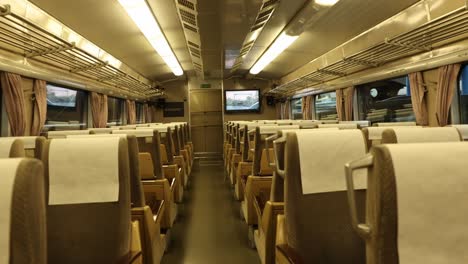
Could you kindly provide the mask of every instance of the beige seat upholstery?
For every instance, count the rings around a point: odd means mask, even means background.
[[[46,164],[45,172],[49,180],[49,193],[47,215],[48,255],[48,263],[114,263],[126,260],[130,252],[131,231],[130,198],[130,177],[127,141],[122,138],[111,137],[107,138],[92,138],[54,139],[47,143],[44,152]]]
[[[404,126],[415,126],[417,125],[416,122],[381,122],[373,124],[373,126],[382,127],[386,127],[391,126],[389,127]]]
[[[277,236],[285,239],[279,239],[276,252],[277,263],[281,263],[296,256],[303,263],[365,263],[365,249],[363,241],[354,232],[352,228],[348,210],[346,186],[343,167],[346,163],[361,157],[367,153],[364,138],[360,130],[330,130],[318,131],[300,131],[293,133],[288,133],[286,137],[285,166],[285,212],[284,225],[278,225]],[[358,190],[356,194],[359,216],[364,216],[366,174],[362,172],[356,184]]]
[[[7,137],[5,138],[0,138],[0,158],[10,158],[21,157],[25,157],[25,155],[24,144],[22,140],[15,138],[11,137]]]
[[[339,121],[339,124],[356,124],[361,128],[362,128],[370,126],[370,121],[366,120],[357,120],[355,121]]]
[[[12,137],[12,138],[21,140],[23,143],[26,158],[27,157],[41,159],[42,155],[42,151],[43,151],[46,140],[44,137],[40,136],[27,136],[23,137]]]
[[[360,127],[358,123],[342,123],[338,124],[319,124],[318,127],[319,129],[328,128],[348,129],[356,129],[360,128]]]
[[[48,139],[61,138],[66,138],[68,134],[69,135],[79,135],[90,134],[90,131],[88,130],[66,130],[64,131],[51,131],[47,132],[47,137]]]
[[[90,129],[89,130],[90,134],[111,134],[113,130],[116,130],[113,128],[92,128]]]
[[[443,127],[418,129],[409,129],[405,127],[401,127],[397,128],[388,129],[384,130],[382,134],[382,144],[403,143],[419,143],[442,142],[455,142],[462,141],[462,138],[459,132],[456,128],[447,127]]]
[[[45,179],[43,173],[43,166],[41,162],[35,159],[19,158],[13,159],[0,159],[0,169],[1,173],[0,184],[0,263],[19,264],[48,264],[47,257],[46,211],[45,190]]]
[[[401,126],[391,127],[387,127],[383,126],[385,127],[370,127],[364,128],[362,129],[364,136],[365,136],[368,148],[369,149],[374,146],[380,145],[382,142],[382,137],[383,133],[386,129],[397,128],[401,128]],[[404,126],[404,128],[408,128],[412,129],[416,128],[417,129],[422,129],[422,127],[420,126]]]
[[[361,218],[351,209],[351,214],[353,219],[353,226],[358,234],[362,236],[367,245],[367,264],[408,263],[424,264],[447,263],[467,263],[468,229],[466,228],[467,206],[465,202],[468,179],[466,172],[466,157],[468,153],[468,145],[463,142],[448,142],[444,143],[391,144],[378,146],[372,149],[370,155],[364,159],[358,160],[348,165],[348,182],[352,183],[352,176],[354,168],[361,167],[369,167],[369,177],[366,219]],[[352,184],[349,183],[350,203],[352,209],[354,202]]]
[[[468,139],[468,125],[451,125],[451,127],[455,127],[460,133],[463,139],[463,141],[467,141]]]

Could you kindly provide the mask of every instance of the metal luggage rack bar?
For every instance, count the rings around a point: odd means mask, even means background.
[[[272,89],[269,93],[278,96],[288,96],[307,88],[313,88],[313,86],[367,69],[381,66],[392,61],[425,52],[430,51],[434,48],[456,41],[468,36],[468,11],[465,6],[432,21],[427,22],[419,27],[392,38],[386,38],[376,45],[349,56],[344,57],[340,60],[322,68],[289,82]],[[326,54],[316,59],[321,60]]]
[[[114,66],[109,62],[96,57],[81,48],[74,42],[70,43],[35,24],[23,17],[12,12],[9,5],[0,6],[0,48],[15,53],[23,55],[25,58],[47,64],[56,68],[108,85],[115,87],[116,91],[138,96],[143,97],[159,93],[152,88],[152,82],[140,75],[134,77],[135,73],[128,73]]]

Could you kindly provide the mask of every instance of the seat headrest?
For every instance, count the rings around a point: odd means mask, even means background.
[[[319,129],[326,128],[330,128],[347,129],[356,129],[358,128],[358,124],[356,123],[352,123],[346,124],[346,123],[344,124],[319,124],[318,127]]]
[[[25,136],[23,137],[12,137],[12,138],[21,140],[23,142],[24,148],[25,149],[35,149],[36,147],[36,143],[38,138],[43,138],[39,136]]]
[[[439,127],[419,129],[410,129],[406,127],[399,127],[395,128],[387,129],[382,133],[382,144],[395,143],[418,143],[441,142],[456,142],[461,141],[461,136],[456,128],[448,127]]]
[[[339,121],[339,124],[358,124],[361,128],[366,127],[368,127],[370,125],[370,121],[366,120],[359,120],[355,121]]]
[[[295,129],[299,129],[301,127],[298,125],[288,125],[274,126],[270,126],[266,125],[268,126],[259,126],[260,134],[274,134],[278,131],[283,130]]]
[[[147,128],[145,129],[138,129],[120,130],[114,130],[113,129],[112,134],[120,134],[133,135],[138,138],[139,137],[152,137],[154,133],[153,129]]]
[[[363,129],[364,130],[366,130],[368,135],[368,140],[382,140],[382,135],[385,130],[388,129],[395,128],[393,127],[368,127]],[[422,127],[420,126],[405,126],[405,128],[414,129],[414,128],[418,128],[422,129]]]
[[[113,202],[118,201],[119,193],[119,153],[121,147],[126,146],[120,143],[126,140],[119,137],[91,137],[89,138],[55,139],[50,142],[49,151],[49,205],[94,203]]]
[[[0,170],[2,173],[0,180],[0,263],[19,263],[14,255],[22,254],[27,254],[29,260],[33,260],[37,263],[45,263],[46,254],[44,244],[46,239],[45,228],[45,202],[43,168],[41,163],[35,159],[16,158],[12,159],[0,159]],[[26,252],[24,251],[27,249],[33,249]],[[29,223],[35,223],[32,225],[26,225]],[[26,217],[28,221],[24,221]]]
[[[451,125],[451,127],[453,127],[457,128],[461,135],[463,139],[464,140],[468,140],[468,125]]]
[[[89,133],[94,134],[109,134],[114,130],[116,129],[113,128],[93,128],[88,130],[91,132]]]
[[[416,122],[382,122],[374,124],[375,126],[379,127],[392,126],[390,127],[399,126],[415,126],[417,125]]]
[[[92,138],[109,137],[114,137],[127,138],[127,134],[90,134],[88,135],[67,135],[66,139],[67,138]]]
[[[51,131],[47,132],[47,138],[51,139],[56,138],[66,138],[67,135],[77,135],[90,134],[90,131],[88,130],[69,130],[65,131]]]
[[[465,263],[468,258],[466,251],[468,244],[468,230],[465,225],[468,212],[465,200],[468,187],[468,176],[466,172],[466,158],[468,154],[468,144],[464,142],[450,142],[442,143],[392,144],[378,147],[385,152],[384,156],[390,158],[391,168],[389,173],[393,174],[396,186],[396,202],[398,234],[397,241],[399,259],[400,263]]]
[[[6,137],[4,138],[0,138],[0,158],[25,157],[24,148],[24,144],[22,140],[16,138],[10,137]]]
[[[0,213],[3,217],[0,217],[0,263],[10,263],[10,234],[11,230],[12,204],[14,187],[17,171],[22,159],[0,159],[0,169],[2,172],[2,177],[0,177]]]
[[[347,189],[344,173],[344,164],[359,158],[366,154],[366,146],[362,131],[358,130],[323,130],[318,129],[314,130],[301,130],[295,132],[297,140],[302,187],[303,194],[321,193],[328,192],[343,191]],[[367,174],[365,170],[360,170],[355,183],[357,189],[365,188],[366,184],[366,176]],[[286,140],[292,140],[294,135],[289,134]],[[290,149],[288,145],[288,151],[295,151]]]

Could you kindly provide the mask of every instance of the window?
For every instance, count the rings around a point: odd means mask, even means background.
[[[459,98],[460,118],[460,123],[464,124],[468,124],[468,65],[465,65],[461,70],[460,74],[459,91]]]
[[[78,130],[87,128],[86,120],[87,106],[87,93],[83,91],[75,90],[52,84],[47,84],[46,88],[47,90],[47,114],[46,123],[44,127],[44,131],[55,130]]]
[[[315,100],[315,107],[316,119],[321,120],[336,120],[337,118],[336,103],[336,92],[328,92],[330,93],[325,93],[316,95]]]
[[[113,97],[108,96],[108,125],[121,125],[122,123],[123,104],[123,100]]]
[[[292,119],[296,120],[299,119],[303,119],[302,106],[302,98],[297,98],[299,99],[292,99],[291,101]]]
[[[412,107],[408,76],[397,78],[374,82],[358,86],[359,120],[367,120],[373,123],[378,122],[395,122],[416,121]]]
[[[136,102],[136,118],[137,124],[140,124],[145,123],[143,110],[144,108],[143,103],[140,103]]]

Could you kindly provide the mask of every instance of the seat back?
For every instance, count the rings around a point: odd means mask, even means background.
[[[446,127],[439,127],[419,129],[409,129],[405,127],[401,127],[397,128],[388,129],[384,130],[382,134],[382,144],[409,143],[418,143],[441,142],[455,142],[462,141],[462,138],[459,132],[456,128]]]
[[[358,123],[341,123],[339,124],[319,124],[318,127],[319,129],[328,128],[348,129],[356,129],[360,128]]]
[[[373,126],[382,127],[386,127],[391,126],[389,127],[404,126],[417,126],[416,122],[381,122],[373,124]]]
[[[7,137],[3,138],[0,138],[0,158],[10,158],[21,157],[25,157],[25,150],[23,141],[19,139],[11,137]]]
[[[468,125],[451,125],[451,127],[455,127],[460,133],[462,137],[463,141],[468,141]]]
[[[113,130],[116,130],[113,128],[91,128],[90,130],[89,128],[89,133],[92,134],[111,134]]]
[[[88,130],[65,130],[63,131],[51,131],[47,132],[47,137],[48,139],[59,138],[66,138],[68,134],[69,135],[77,135],[90,134],[90,131]]]
[[[13,137],[14,139],[18,139],[22,141],[23,143],[25,155],[27,157],[39,159],[42,157],[42,153],[46,140],[44,137],[40,136],[26,136],[22,137]]]
[[[116,263],[125,258],[129,252],[130,236],[130,211],[129,162],[127,141],[123,138],[117,137],[101,137],[97,138],[82,138],[54,139],[48,142],[44,152],[45,170],[49,183],[49,188],[47,216],[48,253],[49,263]]]
[[[361,128],[362,128],[370,126],[370,121],[366,120],[357,120],[355,121],[339,121],[339,124],[356,124]]]
[[[394,144],[378,146],[372,149],[373,162],[369,168],[368,198],[366,223],[359,226],[367,226],[370,230],[366,236],[367,246],[367,263],[467,263],[468,229],[466,228],[467,208],[465,201],[468,184],[465,158],[468,154],[468,144],[461,142],[442,143]]]
[[[42,163],[38,160],[22,158],[16,158],[14,159],[0,159],[0,169],[1,173],[0,184],[0,263],[21,264],[27,263],[32,264],[47,264],[46,214],[45,195],[45,182]]]
[[[321,130],[313,131],[302,130],[286,134],[285,167],[285,215],[286,239],[288,246],[294,249],[301,257],[304,263],[365,263],[365,249],[363,241],[352,230],[347,201],[346,184],[343,167],[345,163],[365,155],[366,149],[364,138],[360,130]],[[365,172],[356,185],[360,190],[357,195],[359,213],[363,217],[365,206]]]
[[[376,146],[381,144],[382,143],[382,139],[383,133],[386,129],[397,128],[401,128],[401,126],[399,127],[387,127],[383,126],[385,127],[371,127],[363,128],[363,133],[366,139],[369,150],[372,146]],[[419,126],[404,126],[404,128],[416,129],[420,129],[423,127]]]

